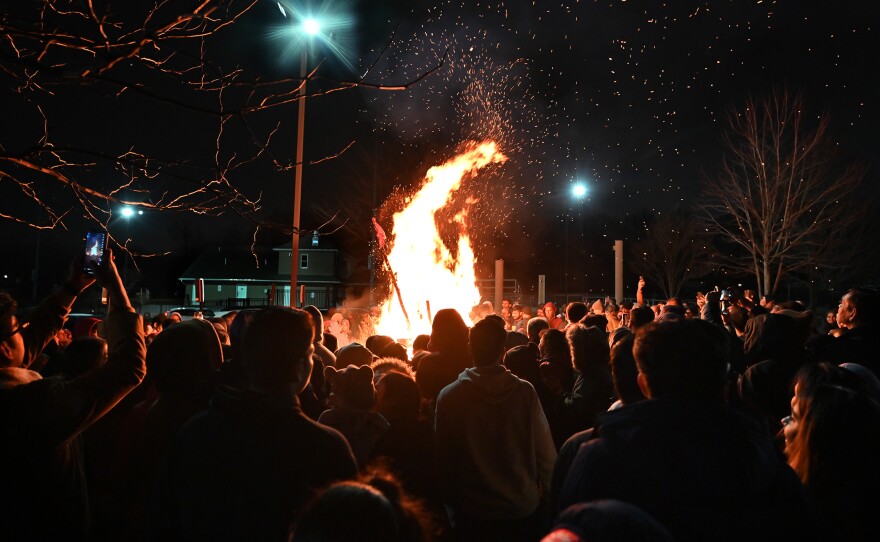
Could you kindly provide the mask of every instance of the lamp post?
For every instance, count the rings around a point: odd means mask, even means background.
[[[301,82],[298,94],[298,110],[297,137],[295,161],[295,172],[292,233],[291,264],[290,293],[290,307],[296,307],[297,285],[299,262],[299,250],[302,180],[304,132],[306,97],[306,79],[308,63],[308,51],[309,43],[308,40],[302,49],[300,59],[300,76]],[[302,30],[310,37],[316,35],[320,30],[320,25],[315,19],[307,18],[303,21]]]
[[[308,68],[308,55],[313,39],[317,39],[331,53],[352,70],[353,66],[345,59],[345,40],[339,40],[339,32],[344,31],[351,25],[352,19],[345,10],[331,9],[331,2],[324,2],[315,12],[311,12],[312,6],[300,7],[296,4],[309,4],[300,0],[277,0],[277,5],[283,17],[287,18],[289,13],[296,25],[291,26],[287,25],[278,31],[272,32],[276,37],[283,38],[293,49],[300,47],[300,85],[298,91],[298,113],[292,230],[290,294],[290,306],[296,307],[297,278],[299,266],[299,248],[304,135],[306,87]]]

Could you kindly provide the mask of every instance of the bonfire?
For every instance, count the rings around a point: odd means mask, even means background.
[[[432,312],[445,308],[455,308],[470,325],[468,316],[471,309],[480,302],[480,294],[476,285],[474,266],[476,261],[468,230],[467,212],[469,205],[475,200],[468,199],[462,208],[454,210],[452,221],[458,233],[453,251],[443,240],[437,226],[437,214],[448,206],[465,178],[476,175],[480,169],[490,164],[504,162],[507,158],[498,151],[496,143],[491,141],[470,145],[467,150],[443,164],[429,169],[419,191],[409,198],[404,209],[394,214],[391,238],[381,250],[383,254],[382,262],[390,273],[389,296],[382,305],[382,315],[377,327],[377,332],[398,339],[410,339],[421,333],[430,333]]]

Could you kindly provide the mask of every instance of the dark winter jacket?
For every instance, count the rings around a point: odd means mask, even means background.
[[[347,407],[337,407],[325,411],[320,415],[318,422],[338,430],[346,439],[351,447],[357,462],[360,467],[365,465],[374,446],[388,428],[389,424],[382,415],[376,412]]]
[[[602,416],[594,438],[580,447],[562,491],[559,510],[575,503],[597,499],[618,499],[640,507],[667,527],[676,540],[805,540],[811,532],[804,491],[796,476],[775,450],[770,435],[755,421],[720,403],[654,399],[630,405]]]
[[[844,363],[855,363],[868,367],[880,378],[880,328],[865,325],[850,329],[842,333],[839,337],[827,336],[818,336],[808,341],[807,346],[815,355],[818,360],[832,363],[838,365]]]
[[[614,387],[610,369],[604,366],[591,366],[583,373],[578,373],[571,391],[563,394],[559,399],[560,403],[555,410],[559,414],[558,418],[562,434],[561,442],[577,432],[593,427],[596,422],[597,416],[605,412],[614,400]]]
[[[153,538],[164,540],[237,540],[286,541],[290,523],[316,490],[334,481],[355,477],[356,468],[350,447],[340,432],[310,420],[301,411],[296,397],[270,395],[247,390],[238,395],[218,395],[208,410],[196,416],[183,427],[172,449],[161,477],[161,486],[154,503]]]
[[[790,403],[793,392],[792,381],[798,370],[811,361],[804,345],[806,333],[800,330],[801,325],[792,318],[782,314],[763,314],[750,319],[746,324],[743,344],[745,359],[748,368],[743,374],[739,387],[739,392],[744,402],[771,421],[776,422],[790,413]]]
[[[1,540],[79,540],[85,538],[90,523],[88,499],[78,436],[105,414],[142,380],[145,374],[145,346],[140,317],[130,309],[112,312],[105,321],[108,345],[108,359],[106,364],[71,380],[64,380],[60,377],[41,379],[39,374],[22,368],[0,368],[0,460],[5,469],[0,496],[0,505],[7,520],[0,530]],[[36,311],[31,320],[56,321],[59,328],[63,321],[64,311],[53,316]]]
[[[434,352],[422,358],[416,376],[416,380],[423,398],[432,405],[443,388],[455,381],[459,374],[464,370],[472,366],[472,359],[466,351],[466,342],[458,352],[454,351]]]

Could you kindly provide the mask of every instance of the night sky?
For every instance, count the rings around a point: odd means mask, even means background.
[[[365,258],[372,208],[390,231],[390,214],[428,168],[449,158],[468,140],[497,139],[509,161],[466,183],[467,192],[480,198],[474,217],[483,226],[473,234],[482,274],[488,273],[495,258],[504,258],[510,275],[532,290],[538,272],[548,275],[548,288],[609,293],[613,287],[613,239],[635,240],[651,217],[679,209],[690,210],[699,199],[703,180],[718,171],[724,151],[723,138],[727,117],[748,99],[784,89],[802,93],[809,113],[831,115],[833,136],[845,157],[876,162],[878,112],[876,67],[878,4],[869,0],[844,3],[746,0],[721,2],[573,1],[555,2],[524,1],[490,2],[313,2],[314,10],[343,16],[334,32],[334,50],[322,45],[311,56],[312,65],[322,61],[310,91],[332,89],[338,80],[355,80],[373,65],[365,80],[378,84],[402,84],[442,63],[441,68],[405,92],[361,88],[328,94],[307,101],[306,162],[337,152],[354,142],[339,158],[305,168],[303,228],[315,228],[338,211],[334,224],[344,224],[334,237],[358,257]],[[201,157],[212,154],[217,123],[186,118],[167,108],[126,103],[127,96],[77,98],[78,107],[64,109],[65,95],[55,99],[59,129],[69,137],[86,137],[95,147],[146,146],[161,154],[170,148],[191,158],[195,170]],[[291,2],[286,20],[274,2],[263,2],[205,46],[219,66],[240,67],[250,76],[271,79],[298,73],[298,54],[280,29],[297,14]],[[253,225],[234,217],[189,219],[176,215],[149,218],[129,226],[145,251],[173,253],[165,262],[213,243],[246,243],[253,239]],[[248,192],[263,194],[262,218],[289,223],[293,172],[279,172],[268,163],[244,170],[236,181]],[[262,130],[280,126],[271,147],[273,160],[292,162],[297,108],[292,104],[261,113],[253,125]],[[10,122],[3,130],[3,147],[9,150],[35,120],[3,106]],[[69,233],[43,233],[44,242],[68,238],[87,225],[70,216]],[[877,201],[877,167],[873,164],[865,181],[865,197]],[[282,232],[262,227],[257,239],[262,245],[284,241]],[[588,195],[580,202],[569,194],[575,181],[587,184]],[[27,240],[32,234],[7,222],[3,227]],[[95,119],[110,110],[117,111],[105,125]],[[162,267],[166,280],[182,263]]]

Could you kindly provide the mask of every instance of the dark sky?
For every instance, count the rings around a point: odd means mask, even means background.
[[[718,170],[724,150],[722,139],[729,113],[742,107],[749,97],[759,98],[781,88],[802,93],[810,113],[831,115],[833,135],[845,156],[872,160],[877,150],[873,130],[879,119],[875,93],[877,78],[869,51],[879,51],[874,25],[880,10],[874,2],[849,2],[844,9],[831,8],[827,2],[649,2],[645,1],[487,2],[417,2],[383,13],[391,23],[375,24],[370,39],[385,46],[384,28],[396,27],[395,41],[380,61],[374,81],[414,79],[448,50],[448,62],[443,70],[404,93],[365,93],[369,111],[380,119],[380,142],[396,136],[404,143],[404,152],[423,159],[415,169],[395,170],[393,160],[378,163],[379,176],[404,181],[445,158],[465,139],[498,138],[510,160],[482,182],[491,205],[483,206],[484,227],[476,237],[486,273],[495,257],[502,257],[522,282],[533,283],[535,273],[546,272],[551,287],[606,292],[612,287],[611,243],[616,237],[629,241],[646,218],[681,207],[688,210],[700,197],[702,180]],[[585,182],[590,192],[584,202],[573,201],[568,192],[574,181]],[[570,274],[567,280],[559,278],[567,259]],[[867,184],[876,186],[876,168],[871,171]]]
[[[403,192],[415,185],[429,167],[452,157],[465,141],[495,138],[510,160],[465,186],[481,199],[474,215],[482,226],[473,234],[483,274],[497,256],[506,260],[509,273],[531,289],[538,273],[547,274],[550,288],[598,292],[612,289],[612,240],[632,241],[648,217],[680,208],[689,209],[699,199],[702,179],[717,172],[724,150],[722,139],[728,114],[749,99],[783,87],[803,93],[809,113],[831,115],[833,135],[845,155],[874,162],[877,151],[876,127],[880,118],[876,99],[877,3],[858,0],[839,5],[817,1],[512,1],[360,2],[313,2],[314,10],[343,15],[333,37],[340,51],[320,47],[311,58],[321,78],[310,90],[331,88],[336,80],[354,80],[375,62],[367,81],[394,85],[415,79],[445,58],[442,68],[406,91],[348,90],[308,100],[306,126],[306,161],[313,160],[355,144],[338,159],[305,168],[303,228],[315,228],[338,210],[339,240],[359,255],[365,252],[371,207],[378,207],[387,230],[394,204],[382,205],[396,187]],[[202,158],[213,157],[216,124],[181,115],[170,107],[143,106],[130,96],[79,96],[81,89],[57,96],[55,115],[59,132],[102,148],[142,147],[187,157],[195,170]],[[205,48],[218,65],[241,67],[248,76],[270,78],[297,75],[299,55],[277,31],[287,22],[274,2],[262,2]],[[144,249],[181,256],[204,244],[251,241],[254,229],[242,220],[162,216],[129,225]],[[289,223],[293,175],[265,165],[244,171],[236,181],[251,194],[262,193],[264,217]],[[272,109],[253,120],[257,128],[280,127],[272,146],[273,156],[288,164],[293,157],[296,106]],[[34,119],[5,104],[10,130],[4,129],[3,144],[7,149],[33,127]],[[575,180],[586,183],[589,195],[578,203],[568,193]],[[871,167],[865,197],[877,198],[877,168]],[[270,229],[258,234],[261,243],[283,242],[283,235]],[[6,224],[30,251],[33,234]],[[77,234],[43,233],[45,243]]]

